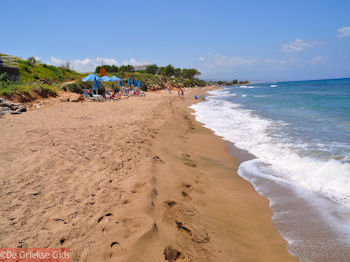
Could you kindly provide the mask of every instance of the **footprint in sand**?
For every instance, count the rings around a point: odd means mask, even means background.
[[[176,225],[178,230],[179,230],[191,236],[191,240],[194,242],[202,244],[210,241],[210,238],[207,232],[203,229],[201,229],[199,230],[188,224],[184,223],[181,221],[175,220]]]
[[[178,204],[176,202],[171,200],[168,200],[163,202],[164,204],[164,206],[169,207],[174,207]]]
[[[100,223],[104,217],[112,216],[114,214],[110,213],[108,213],[104,215],[99,218],[97,222]]]
[[[186,165],[190,167],[195,167],[197,166],[195,162],[191,159],[189,154],[187,153],[183,153],[185,154],[181,154],[182,157],[185,162],[183,163]]]
[[[187,190],[191,190],[192,189],[192,185],[188,183],[182,183],[181,187]]]
[[[192,160],[188,160],[190,161],[184,162],[184,164],[190,167],[194,167],[193,168],[197,166]]]
[[[115,241],[111,243],[110,246],[111,248],[116,245],[118,246],[121,244],[119,242]]]
[[[164,250],[163,254],[166,261],[173,262],[180,258],[184,259],[184,255],[181,252],[176,249],[175,249],[171,246],[167,246]]]
[[[182,191],[182,195],[185,199],[190,200],[192,199],[190,195],[184,191]]]
[[[155,156],[154,155],[153,160],[158,161],[162,163],[164,162],[159,156]]]

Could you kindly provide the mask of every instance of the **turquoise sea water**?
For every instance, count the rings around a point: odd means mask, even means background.
[[[257,191],[269,199],[274,213],[273,219],[280,232],[289,242],[289,249],[303,261],[344,261],[345,257],[350,259],[350,79],[333,79],[327,80],[269,83],[227,87],[212,92],[206,101],[191,106],[198,121],[224,139],[234,143],[237,147],[246,150],[256,156],[256,159],[244,162],[240,166],[238,171],[241,176],[251,182]],[[309,250],[309,254],[303,253],[305,249]],[[293,224],[295,228],[287,228]]]
[[[284,140],[285,143],[290,143],[296,150],[300,150],[299,154],[310,155],[326,159],[338,159],[345,162],[350,162],[350,79],[338,79],[334,80],[325,80],[294,82],[287,82],[275,84],[270,84],[247,86],[247,88],[235,88],[229,89],[231,93],[238,95],[230,101],[241,104],[245,108],[254,110],[257,115],[276,121],[283,121],[287,125],[271,132],[282,132],[283,135],[277,134],[278,138]]]

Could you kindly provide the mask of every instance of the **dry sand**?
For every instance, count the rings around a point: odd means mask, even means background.
[[[40,108],[20,115],[0,118],[0,247],[67,247],[71,249],[72,261],[257,261],[296,261],[287,252],[285,242],[271,224],[272,213],[268,205],[268,201],[256,193],[251,185],[236,174],[238,161],[228,153],[225,142],[195,121],[188,106],[193,102],[193,96],[186,92],[184,98],[177,97],[177,91],[170,95],[165,91],[157,93],[148,93],[146,97],[134,97],[118,102],[49,103]],[[197,94],[204,91],[194,90]]]

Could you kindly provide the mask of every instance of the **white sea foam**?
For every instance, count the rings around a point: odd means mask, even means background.
[[[301,156],[295,151],[291,145],[285,143],[281,140],[277,142],[270,134],[271,130],[278,126],[285,125],[285,123],[262,118],[258,116],[252,111],[243,108],[238,104],[219,99],[221,95],[226,95],[219,91],[212,91],[211,94],[215,96],[209,98],[206,102],[195,104],[190,107],[195,110],[196,119],[207,127],[211,129],[218,135],[229,141],[234,142],[237,147],[244,149],[255,155],[259,160],[266,165],[271,172],[261,172],[258,174],[268,176],[272,179],[284,180],[312,191],[320,193],[336,201],[350,206],[350,164],[335,160],[324,160],[311,156]]]
[[[257,86],[251,86],[253,85],[245,86],[247,85],[243,85],[236,88],[247,88],[248,89],[257,88]]]
[[[270,87],[277,87],[279,85],[270,85]]]

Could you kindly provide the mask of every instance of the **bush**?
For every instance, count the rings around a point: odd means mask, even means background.
[[[81,86],[78,85],[80,84],[74,83],[70,83],[72,84],[67,84],[64,88],[65,91],[68,91],[77,93],[81,94],[83,93],[82,90]]]
[[[7,73],[3,72],[5,73],[0,74],[0,82],[5,83],[9,83],[9,81],[10,81],[8,76]]]
[[[27,60],[28,64],[33,67],[37,64],[41,63],[39,62],[41,61],[37,59],[34,57],[29,57]]]
[[[25,66],[23,67],[24,71],[25,71],[29,73],[31,73],[31,71],[29,67],[27,66]]]
[[[6,85],[3,81],[3,83],[0,83],[0,96],[2,95],[23,94],[28,94],[34,91],[40,94],[45,94],[56,95],[57,88],[56,86],[52,86],[45,84],[22,83],[12,82],[8,82]]]

